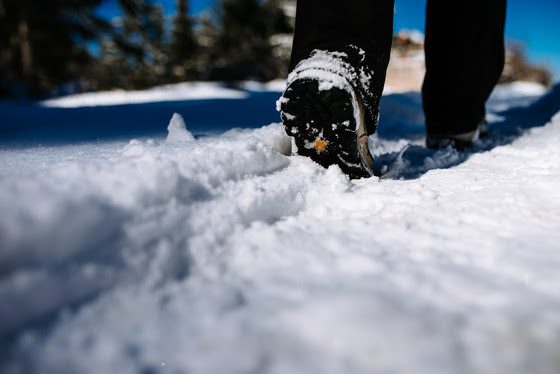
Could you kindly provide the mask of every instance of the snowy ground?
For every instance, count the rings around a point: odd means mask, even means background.
[[[0,373],[48,373],[174,373],[559,373],[560,365],[560,113],[560,85],[545,93],[540,87],[524,84],[499,87],[488,105],[491,136],[466,152],[426,150],[422,145],[424,128],[418,93],[384,95],[380,133],[370,139],[376,177],[350,182],[336,166],[325,170],[304,157],[282,155],[290,143],[278,122],[274,101],[279,97],[278,86],[245,85],[239,87],[199,86],[198,98],[189,85],[152,91],[154,101],[147,92],[80,96],[38,106],[11,102],[0,104]],[[182,129],[180,116],[170,120],[174,112],[182,114],[189,131]]]

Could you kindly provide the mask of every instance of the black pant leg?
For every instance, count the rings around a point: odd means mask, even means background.
[[[366,71],[371,78],[361,96],[369,110],[370,121],[366,120],[368,132],[373,133],[376,127],[379,102],[383,89],[387,67],[389,60],[392,37],[394,0],[297,0],[296,21],[290,67],[290,73],[299,62],[309,57],[312,51],[316,49],[329,51],[346,52],[348,56],[348,62],[358,70]],[[365,58],[349,46],[354,46],[361,50],[365,51]],[[355,87],[359,92],[361,87]]]
[[[316,49],[340,51],[348,45],[352,44],[364,49],[366,53],[374,55],[379,60],[388,62],[391,44],[393,21],[394,0],[297,0],[296,21],[290,70],[291,71],[299,61],[307,57],[312,50]]]
[[[427,132],[432,135],[444,136],[473,131],[485,116],[485,103],[501,75],[504,64],[504,33],[506,9],[506,0],[472,0],[464,2],[457,2],[446,0],[428,0],[426,15],[425,49],[426,65],[426,74],[422,90],[423,103]]]

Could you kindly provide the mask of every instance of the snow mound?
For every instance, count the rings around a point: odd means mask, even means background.
[[[166,142],[171,143],[185,142],[189,142],[194,141],[194,136],[187,130],[186,125],[182,116],[178,113],[174,113],[167,128],[168,132],[167,138]]]

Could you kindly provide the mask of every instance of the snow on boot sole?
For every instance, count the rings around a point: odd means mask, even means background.
[[[363,114],[357,113],[353,97],[347,90],[333,86],[326,89],[320,89],[320,83],[317,79],[307,78],[298,78],[289,84],[280,102],[282,119],[287,134],[294,137],[298,155],[309,157],[325,168],[336,163],[344,173],[355,179],[371,176],[373,160],[367,148],[367,135],[363,129]],[[356,120],[357,115],[361,125]]]

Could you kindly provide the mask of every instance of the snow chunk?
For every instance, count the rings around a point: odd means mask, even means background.
[[[186,129],[186,125],[182,116],[178,113],[174,113],[167,128],[168,134],[166,141],[168,143],[189,142],[194,141],[194,136]]]
[[[252,137],[256,139],[259,142],[267,145],[274,150],[279,153],[285,156],[290,156],[292,153],[292,138],[285,133],[283,125],[279,123],[280,124],[272,124],[261,128],[256,130],[252,133]]]

